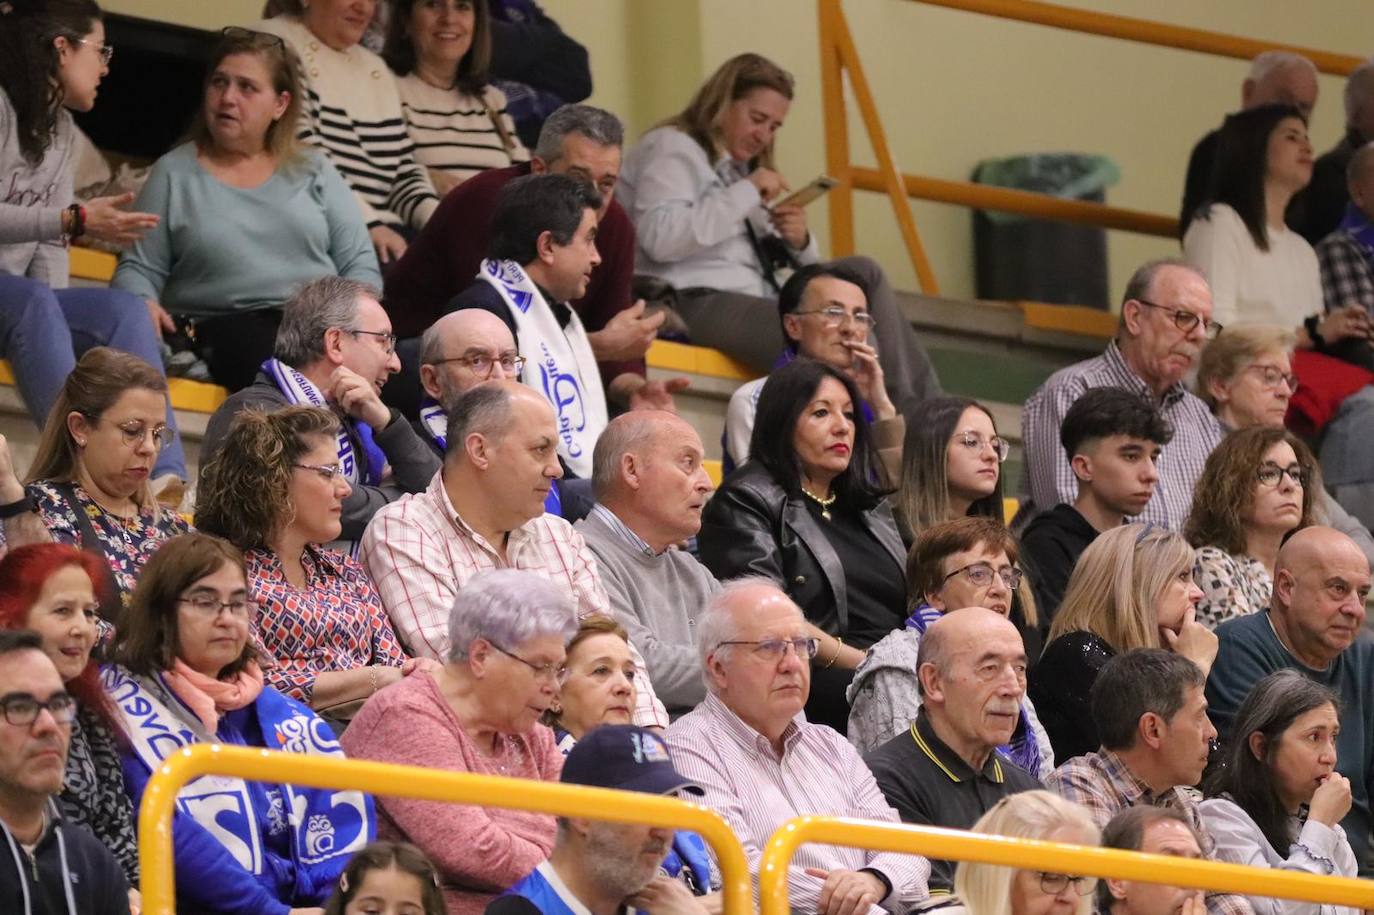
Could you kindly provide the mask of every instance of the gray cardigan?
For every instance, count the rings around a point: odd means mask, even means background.
[[[0,88],[0,273],[31,278],[54,288],[66,288],[69,280],[69,260],[62,233],[62,210],[73,202],[72,161],[73,120],[67,109],[59,109],[51,144],[37,166],[32,166],[24,159],[19,145],[15,111],[5,91]]]

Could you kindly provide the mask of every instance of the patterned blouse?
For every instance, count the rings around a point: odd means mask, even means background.
[[[1215,631],[1217,626],[1229,619],[1267,610],[1271,602],[1272,581],[1269,573],[1261,562],[1249,556],[1229,554],[1216,547],[1206,546],[1197,549],[1193,576],[1195,584],[1202,590],[1203,596],[1197,607],[1197,620]]]
[[[301,555],[306,577],[306,589],[297,589],[287,581],[281,562],[269,549],[253,549],[245,552],[250,594],[260,607],[255,628],[262,647],[277,663],[263,672],[268,686],[307,704],[311,701],[316,676],[321,672],[344,671],[372,665],[399,667],[407,660],[364,568],[345,554],[311,545]]]
[[[87,826],[114,855],[132,886],[136,886],[139,878],[138,851],[131,801],[125,790],[120,758],[113,733],[93,710],[81,706],[73,723],[63,786],[59,799],[63,815],[68,821]]]
[[[191,527],[179,514],[159,506],[142,509],[136,517],[126,518],[107,512],[87,494],[79,483],[71,483],[78,505],[72,506],[55,485],[48,481],[39,481],[27,487],[49,532],[56,542],[71,544],[94,551],[97,547],[108,561],[123,604],[127,608],[138,575],[147,559],[168,539],[190,531]],[[84,512],[99,542],[95,544],[83,543],[77,510]]]

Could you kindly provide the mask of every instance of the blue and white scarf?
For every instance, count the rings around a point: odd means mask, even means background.
[[[297,864],[297,898],[322,898],[354,853],[375,837],[376,823],[372,798],[363,792],[305,788],[287,784],[277,785],[207,774],[188,783],[177,795],[177,808],[213,835],[246,871],[261,879],[272,879],[263,831],[275,836],[289,829],[292,860]],[[182,708],[160,677],[142,678],[115,664],[102,669],[102,684],[118,710],[133,753],[151,773],[179,749],[216,740],[205,736],[193,714],[175,711]],[[305,706],[270,688],[264,688],[253,704],[267,749],[343,757],[341,747],[327,724]]]
[[[337,454],[345,476],[351,484],[380,485],[387,458],[380,447],[376,445],[372,428],[367,424],[345,416],[340,423]],[[274,358],[268,358],[261,366],[261,370],[271,378],[285,398],[293,405],[305,404],[332,409],[331,405],[314,385],[297,370]],[[355,457],[352,440],[349,434],[350,427],[356,432],[364,453],[366,467],[360,467]]]
[[[562,328],[538,287],[517,262],[486,259],[482,261],[477,277],[493,287],[505,303],[515,324],[521,353],[528,359],[521,380],[542,395],[553,407],[557,415],[559,443],[558,452],[569,469],[580,478],[592,477],[592,456],[595,442],[608,423],[609,417],[599,369],[584,327],[577,313],[571,310],[568,324]]]

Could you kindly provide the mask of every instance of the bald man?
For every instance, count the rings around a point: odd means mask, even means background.
[[[1270,610],[1231,620],[1216,629],[1220,648],[1206,684],[1209,714],[1223,739],[1244,739],[1228,733],[1236,712],[1252,685],[1270,672],[1293,668],[1336,691],[1342,703],[1337,770],[1351,781],[1353,808],[1342,823],[1364,875],[1371,873],[1369,854],[1371,779],[1374,775],[1374,638],[1362,629],[1371,579],[1369,562],[1351,538],[1331,528],[1315,526],[1297,532],[1281,548],[1275,567]]]
[[[912,726],[864,757],[886,799],[907,823],[968,829],[999,800],[1014,793],[1043,787],[1037,778],[1019,768],[998,750],[1010,742],[1019,722],[1026,685],[1027,654],[1019,631],[1001,614],[978,606],[950,611],[930,625],[922,637],[916,664],[923,704]],[[931,891],[952,890],[955,865],[952,861],[932,860]]]
[[[1241,88],[1241,109],[1246,110],[1272,104],[1282,104],[1297,107],[1305,118],[1310,118],[1318,97],[1317,70],[1306,57],[1288,51],[1266,51],[1254,58]],[[1208,187],[1215,160],[1219,130],[1213,130],[1204,136],[1194,148],[1189,160],[1180,217],[1179,236],[1183,235],[1189,222],[1208,195]]]
[[[531,388],[509,379],[485,382],[460,395],[450,406],[444,465],[424,491],[401,499],[377,514],[363,536],[361,557],[398,635],[413,655],[449,661],[448,619],[457,592],[472,576],[495,567],[534,571],[565,589],[576,602],[580,616],[611,611],[595,558],[570,523],[543,510],[551,484],[563,474],[557,457],[558,429],[552,406]],[[636,725],[666,726],[668,719],[638,661]]]
[[[1346,204],[1351,202],[1347,180],[1349,162],[1356,151],[1366,144],[1374,141],[1374,61],[1367,60],[1348,75],[1343,92],[1346,131],[1340,140],[1314,161],[1311,182],[1295,196],[1289,214],[1289,224],[1315,246],[1328,234],[1338,229],[1348,212]]]
[[[673,413],[637,410],[614,419],[599,438],[593,454],[593,485],[597,502],[587,517],[575,526],[597,558],[613,611],[643,653],[657,693],[673,715],[688,711],[705,697],[705,688],[694,643],[695,619],[705,603],[720,585],[704,565],[676,545],[698,534],[703,506],[714,487],[703,467],[704,448],[693,426]]]

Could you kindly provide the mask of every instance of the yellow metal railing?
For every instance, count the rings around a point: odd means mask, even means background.
[[[1172,238],[1177,236],[1177,219],[1172,216],[983,185],[901,173],[896,166],[840,0],[817,0],[821,61],[821,83],[826,145],[826,172],[838,182],[829,197],[832,254],[838,257],[855,253],[853,190],[877,191],[888,195],[921,290],[929,294],[938,294],[938,285],[916,227],[909,197],[981,209],[1001,211]],[[1300,47],[1027,0],[912,0],[920,3],[1095,35],[1246,60],[1266,50],[1288,50],[1307,56],[1321,72],[1343,76],[1363,62],[1360,58]],[[852,164],[844,87],[846,72],[878,165],[876,169]]]
[[[618,822],[664,825],[696,832],[713,848],[721,872],[726,913],[745,913],[753,908],[748,861],[739,842],[722,817],[707,808],[668,797],[339,758],[200,744],[167,758],[147,783],[138,816],[143,915],[175,915],[172,820],[176,796],[183,786],[202,775],[211,774],[316,787],[530,811]]]
[[[1011,867],[1171,885],[1213,891],[1289,899],[1366,909],[1374,908],[1374,883],[1354,878],[1326,877],[1276,869],[1266,869],[1101,848],[984,835],[958,830],[877,823],[845,818],[803,817],[784,822],[770,838],[760,860],[760,915],[788,915],[787,870],[798,847],[809,842],[921,855],[945,860],[970,861]]]

